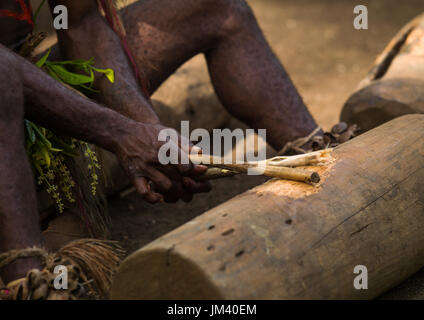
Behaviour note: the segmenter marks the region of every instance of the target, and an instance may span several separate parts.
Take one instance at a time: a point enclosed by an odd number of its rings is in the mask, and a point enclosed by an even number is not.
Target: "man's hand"
[[[192,177],[202,173],[207,169],[203,166],[183,165],[161,165],[158,160],[158,152],[162,143],[158,141],[159,132],[166,128],[158,124],[146,124],[128,118],[110,109],[101,106],[88,99],[77,94],[64,86],[26,60],[0,45],[0,61],[7,61],[9,65],[16,66],[15,78],[22,82],[25,101],[31,102],[25,104],[25,117],[61,134],[89,142],[115,153],[137,189],[147,201],[154,203],[163,199],[169,202],[175,202],[180,198],[186,201],[191,200],[193,193],[210,191],[210,187],[207,183],[193,181]],[[149,179],[153,182],[157,192],[151,189],[148,183]],[[185,151],[177,141],[177,148],[183,152],[189,152],[190,147]]]
[[[176,202],[180,198],[187,202],[191,200],[194,193],[205,192],[211,191],[209,183],[196,181],[192,178],[206,171],[207,167],[199,165],[187,164],[175,164],[163,165],[159,163],[158,155],[161,147],[165,142],[158,141],[160,131],[164,129],[171,130],[161,125],[155,124],[144,124],[137,122],[133,122],[119,141],[116,154],[121,165],[128,175],[135,187],[138,193],[147,201],[151,203],[155,203],[163,200],[167,202]],[[170,141],[180,158],[184,157],[188,157],[188,153],[194,148],[184,141],[182,137],[179,137],[178,141]],[[153,181],[153,186],[148,182]]]

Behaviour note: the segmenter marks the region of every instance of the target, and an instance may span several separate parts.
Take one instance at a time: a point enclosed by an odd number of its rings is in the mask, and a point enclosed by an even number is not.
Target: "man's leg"
[[[150,92],[156,90],[159,85],[183,63],[198,53],[205,53],[212,81],[217,94],[225,107],[235,116],[244,121],[253,128],[267,128],[267,140],[277,149],[281,148],[285,143],[299,137],[308,135],[315,128],[316,124],[284,69],[268,45],[248,5],[242,0],[141,0],[123,10],[123,19],[128,35],[128,42],[144,77],[148,79]]]
[[[25,139],[23,127],[24,106],[23,91],[20,74],[13,57],[4,55],[0,51],[0,156],[0,253],[15,249],[20,249],[40,245],[41,237],[37,207],[36,194],[33,181],[33,177],[25,150]],[[40,267],[40,260],[33,258],[18,260],[0,270],[0,274],[5,283],[23,276],[31,269]]]

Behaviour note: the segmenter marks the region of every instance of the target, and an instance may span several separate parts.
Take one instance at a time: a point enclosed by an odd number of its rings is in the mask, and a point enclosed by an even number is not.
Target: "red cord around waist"
[[[32,12],[31,4],[27,5],[24,0],[15,0],[19,5],[21,9],[20,13],[5,9],[0,9],[0,16],[4,16],[13,18],[16,20],[20,21],[24,21],[31,25],[33,25]]]

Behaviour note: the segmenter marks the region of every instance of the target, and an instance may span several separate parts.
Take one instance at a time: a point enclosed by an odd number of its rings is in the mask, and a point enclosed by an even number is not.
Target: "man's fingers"
[[[175,165],[175,166],[180,173],[184,175],[186,175],[190,173],[193,169],[194,167],[192,163],[191,162],[188,164],[181,164]]]
[[[189,175],[189,176],[194,177],[198,176],[206,172],[208,168],[207,166],[203,165],[194,165],[193,170],[192,169]]]
[[[146,178],[142,177],[140,177],[133,180],[133,183],[138,193],[148,202],[153,204],[158,202],[163,201],[163,197],[161,194],[151,191],[150,187]]]
[[[178,154],[178,161],[174,160],[174,165],[181,174],[186,175],[190,175],[194,174],[194,175],[203,173],[207,168],[201,165],[194,170],[196,166],[191,161],[189,156],[191,153],[196,154],[201,154],[202,152],[201,148],[192,145],[188,139],[182,136],[179,136],[179,141],[172,140],[168,142],[168,147],[169,145],[170,150],[174,155]]]
[[[133,179],[133,184],[139,194],[143,196],[146,195],[149,191],[147,181],[144,177],[141,177]]]
[[[179,138],[180,138],[178,146],[186,153],[189,154],[193,146],[188,138],[185,137],[180,135]]]
[[[211,184],[207,181],[196,181],[188,177],[183,177],[183,182],[184,188],[188,190],[192,193],[204,193],[209,192],[212,188]]]
[[[172,187],[172,183],[170,179],[163,173],[153,167],[150,167],[146,170],[148,177],[154,182],[156,189],[162,193],[165,193],[169,191]]]
[[[171,158],[171,162],[174,166],[180,173],[184,174],[191,171],[193,167],[193,165],[190,161],[188,154],[184,150],[178,143],[178,141],[176,141],[170,140],[172,141],[168,141],[168,146],[170,150]],[[163,163],[160,158],[159,159],[159,163]]]
[[[178,147],[179,162],[174,164],[174,165],[180,173],[184,175],[189,173],[193,168],[193,164],[190,160],[189,155],[184,149],[184,148],[176,146]]]
[[[143,199],[152,204],[154,204],[160,202],[164,200],[164,198],[161,194],[150,191],[143,197]]]
[[[183,178],[179,171],[174,166],[170,165],[165,165],[167,166],[156,166],[157,170],[161,171],[162,172],[166,175],[172,180],[177,181],[182,181],[182,177]]]
[[[172,203],[174,203],[178,201],[184,194],[185,193],[184,188],[181,182],[176,181],[172,181],[172,187],[164,196],[164,198],[165,202]]]
[[[201,148],[196,146],[190,145],[189,149],[189,153],[192,154],[196,155],[200,155],[202,154],[202,150]]]
[[[143,177],[140,177],[133,180],[133,183],[136,189],[138,194],[140,194],[143,198],[145,200],[153,204],[158,202],[163,201],[163,197],[161,194],[151,191],[147,179]]]

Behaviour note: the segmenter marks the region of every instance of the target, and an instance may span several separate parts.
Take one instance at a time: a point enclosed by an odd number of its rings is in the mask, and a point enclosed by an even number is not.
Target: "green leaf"
[[[41,139],[44,144],[50,149],[52,146],[51,142],[46,138],[42,131],[45,128],[41,128],[41,131],[35,124],[31,122],[31,125],[34,130],[38,135]]]
[[[31,144],[34,144],[36,140],[36,135],[31,125],[31,122],[27,120],[25,120],[25,125],[27,130],[28,136],[30,140]]]
[[[92,58],[89,60],[78,59],[76,60],[62,61],[54,62],[55,65],[67,65],[75,68],[81,70],[85,71],[87,74],[90,73],[91,67],[92,66],[94,62],[93,58]]]
[[[114,70],[109,68],[107,69],[101,69],[92,67],[93,70],[100,73],[104,73],[108,80],[112,83],[114,83],[115,79],[114,74]]]
[[[47,148],[46,149],[45,147],[41,149],[42,154],[46,162],[47,168],[49,168],[51,163],[51,159]]]
[[[40,68],[46,63],[47,59],[49,56],[51,52],[51,48],[50,47],[48,51],[41,59],[37,61],[35,65],[39,68]]]
[[[91,77],[94,79],[94,73],[92,68],[90,68],[89,72]],[[90,89],[92,85],[93,85],[94,81],[90,84]]]
[[[52,136],[50,140],[54,143],[55,147],[59,148],[61,149],[63,154],[73,157],[78,157],[79,155],[71,146],[58,137],[56,136]]]
[[[49,69],[50,69],[64,82],[71,85],[79,85],[93,82],[94,78],[88,76],[75,73],[69,71],[61,65],[49,63]]]
[[[38,7],[37,8],[34,15],[33,16],[33,21],[36,26],[38,16],[40,11],[44,4],[46,0],[42,0]]]
[[[46,64],[49,75],[57,81],[63,83],[64,83],[57,75],[48,65],[47,66]]]
[[[34,162],[36,163],[33,163],[33,164],[37,171],[38,171],[39,175],[43,175],[43,171],[41,167],[38,163]]]

